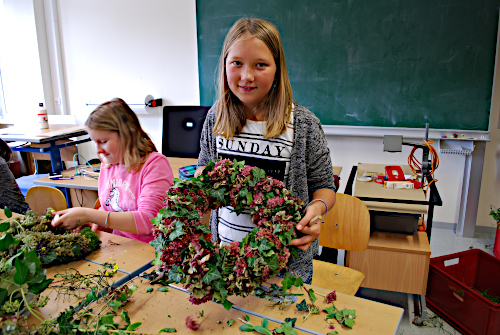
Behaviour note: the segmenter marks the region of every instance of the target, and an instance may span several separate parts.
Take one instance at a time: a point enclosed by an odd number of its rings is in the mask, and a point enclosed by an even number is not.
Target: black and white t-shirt
[[[255,121],[247,120],[240,134],[234,136],[232,140],[219,136],[216,137],[217,156],[226,159],[231,159],[244,160],[246,165],[254,166],[264,169],[267,175],[286,183],[288,176],[294,135],[293,114],[292,110],[289,123],[285,132],[274,138],[264,138],[263,135],[266,131],[266,121]],[[255,226],[251,221],[249,212],[245,212],[239,215],[235,213],[231,213],[232,207],[219,208],[219,218],[218,231],[221,244],[227,244],[233,241],[241,241]]]

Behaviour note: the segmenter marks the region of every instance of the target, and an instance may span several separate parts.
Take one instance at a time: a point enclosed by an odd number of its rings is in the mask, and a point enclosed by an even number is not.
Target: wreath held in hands
[[[299,211],[305,202],[291,196],[291,192],[285,188],[282,182],[266,176],[264,170],[254,167],[246,166],[244,162],[226,160],[210,162],[200,177],[187,180],[176,179],[175,184],[168,192],[165,206],[153,220],[155,240],[150,242],[155,248],[157,256],[155,262],[163,273],[168,273],[169,279],[182,284],[191,294],[190,301],[194,304],[200,304],[214,298],[222,302],[225,308],[229,309],[232,304],[226,298],[231,295],[247,296],[253,293],[254,289],[286,267],[291,252],[297,252],[295,247],[289,248],[292,239],[296,236],[295,227],[301,217]],[[232,206],[237,214],[249,207],[252,221],[256,226],[241,242],[234,242],[224,246],[214,245],[211,241],[212,233],[201,221],[202,214],[209,210],[213,210],[224,206]]]

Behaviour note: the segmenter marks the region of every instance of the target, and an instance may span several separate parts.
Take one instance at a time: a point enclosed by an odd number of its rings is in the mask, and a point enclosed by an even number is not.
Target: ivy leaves
[[[333,305],[329,307],[324,310],[329,314],[326,317],[326,319],[330,319],[334,318],[341,324],[343,324],[348,327],[351,328],[353,327],[355,323],[354,319],[356,318],[355,310],[347,309],[339,310],[332,304]]]

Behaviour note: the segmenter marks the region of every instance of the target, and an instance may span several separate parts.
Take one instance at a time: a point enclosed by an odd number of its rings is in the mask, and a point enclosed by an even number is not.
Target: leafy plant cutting
[[[13,235],[13,230],[11,226],[12,211],[5,209],[4,214],[9,219],[0,223],[0,253],[8,251],[10,248],[17,251],[10,257],[3,257],[0,261],[0,316],[5,316],[19,314],[24,310],[34,313],[33,308],[37,306],[43,306],[48,300],[37,296],[48,287],[52,280],[46,278],[46,270],[42,269],[42,264],[35,251],[27,248],[15,248],[22,242]]]

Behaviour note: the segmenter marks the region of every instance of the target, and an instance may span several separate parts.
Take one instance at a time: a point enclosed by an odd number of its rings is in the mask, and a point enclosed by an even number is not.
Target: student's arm
[[[320,220],[313,224],[309,224],[311,220],[317,216],[323,217],[326,213],[327,210],[325,204],[321,201],[313,201],[307,208],[303,217],[297,225],[296,229],[307,235],[300,238],[294,239],[291,242],[292,245],[296,245],[300,250],[304,251],[308,249],[311,245],[319,236],[321,229],[321,220]],[[336,194],[332,189],[323,188],[315,191],[313,194],[312,200],[319,199],[323,200],[328,206],[329,211],[334,206],[336,199]]]
[[[104,228],[107,215],[109,214],[107,225],[108,228],[134,233],[137,233],[136,225],[133,213],[131,212],[112,212],[102,211],[94,209],[81,207],[77,207],[55,212],[54,213],[55,217],[51,224],[55,227],[60,226],[68,230],[72,230],[88,222],[94,223]]]

